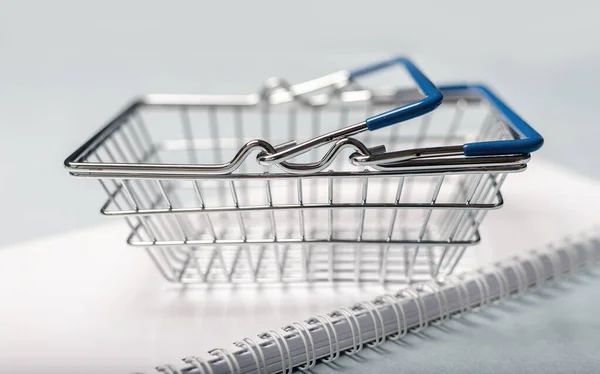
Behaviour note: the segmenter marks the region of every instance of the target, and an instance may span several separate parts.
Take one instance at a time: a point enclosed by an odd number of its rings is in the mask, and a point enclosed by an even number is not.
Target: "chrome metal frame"
[[[364,89],[337,72],[327,79],[292,86],[281,80],[269,80],[259,94],[243,96],[221,95],[151,95],[138,99],[64,161],[68,170],[73,176],[98,178],[109,197],[101,210],[104,215],[125,217],[132,231],[127,240],[130,245],[145,247],[164,276],[174,282],[370,281],[409,282],[439,277],[453,272],[467,248],[479,241],[478,227],[489,210],[499,208],[503,203],[500,189],[507,173],[524,171],[530,155],[465,156],[461,145],[451,143],[464,137],[457,135],[463,113],[471,108],[485,106],[481,99],[453,92],[445,98],[442,106],[453,109],[454,113],[441,145],[427,147],[419,146],[430,140],[427,132],[432,116],[426,115],[411,147],[386,151],[406,139],[393,128],[381,144],[368,145],[374,138],[363,121],[318,135],[302,142],[291,139],[273,144],[261,138],[246,138],[242,132],[242,119],[247,109],[262,112],[262,136],[269,139],[270,127],[265,125],[271,109],[290,104],[289,116],[300,111],[315,113],[325,109],[338,113],[341,123],[346,123],[349,109],[359,107],[371,110],[408,103],[419,97],[417,90],[374,91]],[[184,137],[169,148],[154,140],[140,112],[151,110],[178,112]],[[491,109],[481,125],[477,140],[511,139],[516,136]],[[190,110],[204,110],[208,115],[208,130],[212,140],[205,144],[192,134]],[[209,151],[224,157],[221,143],[226,141],[239,147],[227,162],[199,163],[198,152]],[[231,112],[237,129],[229,138],[219,136],[217,116],[221,111]],[[166,162],[161,157],[171,150],[188,154],[183,162]],[[389,201],[372,201],[369,188],[377,188]],[[298,124],[288,119],[288,133],[294,133]],[[353,150],[345,164],[341,155],[345,149]],[[320,195],[322,200],[308,201],[307,195]],[[263,202],[251,202],[258,194],[267,198]],[[282,196],[293,196],[285,202],[277,201]],[[357,196],[346,192],[357,186]],[[261,187],[251,187],[256,181],[264,183]],[[248,156],[256,153],[255,162]],[[425,188],[431,192],[419,195]]]

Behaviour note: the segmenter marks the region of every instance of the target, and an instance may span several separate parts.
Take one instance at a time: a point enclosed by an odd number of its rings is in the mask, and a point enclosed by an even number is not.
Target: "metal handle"
[[[414,102],[368,118],[365,122],[369,130],[372,131],[423,115],[433,110],[439,106],[443,100],[443,96],[439,89],[407,58],[401,57],[391,59],[355,69],[349,71],[349,75],[350,79],[376,71],[396,64],[403,65],[411,76],[424,96],[421,100]]]
[[[403,65],[416,82],[417,86],[425,96],[421,99],[383,113],[371,117],[362,122],[344,127],[316,137],[301,143],[280,149],[278,152],[270,154],[259,154],[258,161],[264,165],[280,164],[285,161],[316,148],[335,141],[355,135],[368,130],[372,131],[425,114],[435,109],[443,101],[443,96],[436,86],[408,59],[403,57],[398,57],[392,59],[379,62],[355,69],[341,71],[303,83],[292,86],[287,89],[293,93],[294,98],[326,87],[335,86],[342,87],[350,82],[354,78],[364,75],[398,64]]]
[[[464,144],[463,149],[465,155],[470,156],[500,155],[517,154],[524,154],[531,153],[539,149],[543,145],[544,141],[543,137],[512,110],[486,86],[481,84],[472,84],[468,85],[451,85],[438,87],[443,91],[450,93],[458,91],[466,91],[486,99],[498,113],[503,117],[507,124],[519,137],[519,139],[507,140],[488,141]]]

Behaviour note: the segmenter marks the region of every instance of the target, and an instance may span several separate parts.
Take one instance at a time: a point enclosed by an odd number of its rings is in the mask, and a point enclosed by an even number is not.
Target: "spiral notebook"
[[[174,363],[179,371],[191,365],[179,361],[182,357],[197,355],[208,362],[221,362],[215,370],[228,370],[227,360],[202,353],[216,347],[226,348],[228,352],[247,349],[234,346],[230,343],[247,335],[262,343],[269,342],[256,336],[260,332],[274,330],[294,321],[328,313],[337,308],[348,307],[361,300],[368,301],[383,293],[396,291],[399,285],[387,290],[379,285],[313,285],[213,287],[183,288],[166,283],[156,271],[144,252],[127,246],[121,239],[127,235],[127,227],[120,221],[0,249],[0,300],[11,300],[2,305],[0,313],[0,371],[17,374],[37,372],[84,373],[113,373],[152,372],[157,364]],[[473,269],[515,255],[521,255],[571,234],[574,242],[580,241],[581,228],[591,227],[596,221],[600,203],[595,197],[600,186],[598,182],[568,171],[539,159],[525,173],[511,175],[505,186],[506,206],[491,213],[482,228],[482,243],[465,254],[463,266]],[[392,321],[384,321],[386,334],[391,333],[398,322],[392,308]],[[415,305],[405,305],[406,318],[419,319]],[[365,323],[373,323],[370,312],[359,320],[362,333],[366,333]],[[329,342],[324,329],[317,354],[321,354]],[[358,355],[341,357],[336,363],[354,359],[373,351],[365,349]],[[257,369],[249,354],[244,365],[248,370]],[[354,344],[349,335],[340,335],[335,341]],[[278,337],[285,361],[289,363],[285,344]],[[269,354],[281,355],[275,342]],[[436,300],[428,298],[424,302],[436,309]],[[380,327],[378,313],[367,305]],[[508,270],[509,282],[519,280]],[[270,362],[270,367],[280,371],[283,367]],[[489,287],[493,288],[499,285],[489,278]],[[297,347],[304,347],[301,338],[296,338]],[[344,316],[335,324],[348,324]],[[326,365],[318,365],[314,370],[322,371]],[[426,329],[421,335],[430,333],[437,329]],[[581,201],[587,201],[586,208],[581,210]],[[477,298],[477,288],[469,287]],[[260,362],[260,352],[253,349]],[[421,295],[432,291],[427,287]],[[340,344],[340,352],[348,349]],[[568,259],[561,255],[567,267]]]
[[[589,233],[587,237],[578,230],[579,226],[592,224],[595,220],[593,207],[584,211],[571,202],[596,192],[597,185],[590,189],[575,187],[573,175],[554,174],[550,165],[541,164],[539,170],[530,170],[528,175],[519,175],[520,181],[543,194],[537,187],[547,186],[550,198],[546,204],[541,204],[528,193],[510,197],[515,204],[497,212],[488,227],[501,228],[498,232],[488,233],[484,231],[482,249],[475,252],[468,265],[490,265],[480,270],[466,273],[462,277],[449,279],[442,285],[429,284],[401,290],[397,293],[368,299],[355,305],[348,303],[342,308],[294,323],[292,318],[281,330],[276,324],[264,333],[238,340],[235,345],[221,345],[222,349],[215,349],[204,355],[187,357],[183,364],[158,366],[158,370],[167,373],[287,373],[296,368],[309,368],[317,362],[336,362],[337,357],[348,357],[368,346],[376,346],[384,341],[402,337],[410,331],[417,331],[431,324],[439,323],[456,315],[527,290],[558,278],[562,275],[596,263],[600,255],[600,243],[597,231]],[[522,227],[512,240],[500,240],[499,232],[508,227]],[[553,246],[536,253],[529,253],[526,248],[540,248],[547,239]],[[561,240],[557,238],[570,234],[571,238]],[[492,242],[485,242],[485,237],[494,237]],[[544,214],[553,218],[543,219]],[[502,222],[512,223],[503,227]]]
[[[234,350],[216,349],[210,351],[212,358],[189,357],[184,359],[187,365],[180,367],[170,365],[158,366],[157,371],[171,374],[190,373],[212,373],[216,374],[235,373],[291,373],[294,368],[310,369],[320,360],[331,362],[339,358],[341,354],[352,355],[367,347],[379,346],[388,339],[396,340],[404,337],[408,332],[416,332],[431,324],[440,323],[452,317],[540,286],[560,277],[593,265],[600,261],[600,237],[593,236],[574,242],[568,241],[556,248],[549,248],[542,252],[531,252],[527,256],[517,257],[447,280],[441,284],[431,283],[405,288],[392,295],[385,295],[303,321],[294,322],[280,329],[271,330],[255,338],[244,338],[234,344],[239,348]]]

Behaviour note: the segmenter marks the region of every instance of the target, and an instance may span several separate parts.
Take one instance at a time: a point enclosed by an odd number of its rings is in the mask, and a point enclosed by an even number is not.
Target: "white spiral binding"
[[[326,315],[325,316],[319,315],[314,317],[313,317],[306,322],[310,323],[320,322],[327,335],[330,347],[330,354],[329,358],[322,359],[322,361],[328,363],[338,358],[340,354],[340,347],[338,338],[336,330],[330,317]],[[331,329],[331,334],[329,329]],[[333,339],[331,338],[333,334]]]
[[[247,350],[252,356],[255,362],[257,370],[257,374],[266,374],[267,372],[266,365],[266,361],[262,349],[258,343],[254,339],[250,338],[245,338],[240,341],[233,343],[238,347],[242,348],[246,348]],[[253,347],[256,347],[257,354]],[[258,359],[260,355],[260,360]]]
[[[397,322],[397,332],[393,334],[387,336],[387,338],[393,340],[397,340],[403,337],[407,334],[408,330],[406,319],[406,315],[403,304],[399,304],[397,299],[393,296],[389,295],[384,295],[375,299],[375,302],[386,303],[390,305],[395,314]]]
[[[355,313],[349,309],[345,308],[341,308],[330,315],[333,317],[337,317],[339,316],[344,317],[350,327],[353,341],[353,347],[345,352],[348,355],[353,355],[362,350],[363,346],[363,341],[361,328],[358,320]]]
[[[202,374],[214,374],[214,373],[210,364],[203,360],[195,356],[191,356],[183,359],[183,361],[187,364],[192,366]],[[207,370],[204,369],[206,368]]]
[[[260,334],[259,337],[263,339],[271,339],[276,345],[278,349],[280,355],[282,367],[282,374],[286,374],[286,369],[288,374],[292,374],[293,365],[291,353],[289,346],[284,336],[283,336],[278,332],[273,330],[269,330],[271,331]],[[285,354],[282,347],[282,343],[285,350]],[[286,367],[286,355],[288,364]]]
[[[569,264],[567,267],[567,271],[564,273],[567,275],[571,275],[574,267],[573,264],[574,266],[573,260],[571,256],[571,251],[567,249],[563,249],[563,250],[565,253],[569,262]]]
[[[557,250],[553,249],[553,246],[549,246],[549,250],[545,253],[546,257],[550,260],[552,268],[552,275],[551,282],[555,282],[559,277],[562,273],[560,269],[558,264],[560,264],[560,258]]]
[[[558,276],[563,274],[563,270],[561,270],[560,265],[560,258],[558,250],[556,250],[549,253],[550,258],[552,259],[554,274],[553,280],[556,280],[560,277]]]
[[[447,299],[445,295],[438,284],[434,282],[426,283],[422,285],[417,286],[418,291],[425,291],[429,290],[433,294],[436,299],[439,310],[439,315],[440,317],[438,322],[440,323],[444,322],[448,317],[449,319],[448,303]]]
[[[161,373],[170,374],[181,374],[181,371],[176,367],[172,365],[164,365],[156,367],[156,370]]]
[[[471,307],[469,301],[469,294],[465,284],[462,280],[462,278],[456,275],[452,275],[446,279],[445,283],[455,286],[455,287],[459,301],[459,310],[456,315],[460,317],[465,313],[469,311]],[[464,293],[465,299],[463,299],[463,291]]]
[[[221,357],[224,359],[227,365],[230,370],[230,373],[237,374],[241,374],[240,366],[235,356],[228,351],[219,347],[208,352],[209,354]]]
[[[353,310],[366,310],[372,318],[375,334],[375,341],[366,344],[370,347],[375,347],[381,345],[386,340],[385,325],[380,311],[378,307],[372,302],[364,302],[356,304]],[[381,332],[379,332],[378,324],[381,328]],[[375,316],[377,315],[377,321]]]
[[[526,270],[524,268],[521,262],[519,257],[516,256],[511,259],[511,268],[514,272],[517,277],[518,286],[517,289],[517,294],[521,294],[525,292],[529,287],[527,280]]]
[[[581,268],[586,268],[591,265],[592,260],[589,256],[589,254],[587,250],[586,251],[584,246],[584,258],[582,263]],[[574,248],[577,248],[577,245],[575,245]]]
[[[487,304],[487,299],[484,287],[480,278],[479,274],[475,273],[469,275],[464,279],[471,280],[475,283],[479,294],[479,299],[480,301],[476,306],[472,306],[471,309],[476,312],[480,310],[480,308]],[[471,301],[469,297],[469,304],[471,304]]]
[[[362,350],[364,344],[373,347],[380,345],[387,339],[393,340],[402,339],[409,331],[418,332],[430,323],[422,295],[427,292],[435,297],[439,313],[437,322],[442,322],[453,316],[460,316],[474,308],[478,309],[490,303],[508,298],[514,293],[510,288],[506,272],[510,270],[514,273],[517,284],[516,294],[538,287],[542,284],[555,281],[560,275],[567,275],[579,267],[585,267],[600,261],[600,257],[586,245],[578,248],[572,245],[541,253],[531,251],[526,258],[515,257],[506,262],[496,263],[491,266],[463,276],[449,276],[441,284],[433,282],[404,289],[393,295],[382,295],[369,302],[358,303],[351,308],[341,308],[329,314],[315,316],[305,321],[295,322],[285,327],[280,331],[296,335],[302,340],[306,359],[298,368],[304,371],[314,367],[318,360],[315,342],[311,332],[316,328],[322,328],[326,334],[329,348],[328,356],[319,358],[324,362],[335,361],[341,354],[340,340],[334,322],[344,320],[349,327],[352,335],[352,346],[343,352],[352,355]],[[294,368],[290,347],[284,334],[273,330],[257,335],[263,339],[268,339],[276,345],[281,361],[281,372],[290,374]],[[234,343],[235,346],[247,352],[252,356],[257,374],[268,374],[264,346],[249,337]],[[215,349],[208,352],[222,359],[232,374],[241,373],[240,365],[235,355],[224,349]],[[215,374],[210,363],[197,357],[189,357],[182,360],[193,367],[194,373],[207,374]],[[358,318],[362,314],[368,315],[372,320],[375,335],[372,341],[365,343]],[[386,331],[381,308],[389,305],[395,316],[397,325],[396,331]],[[408,327],[405,303],[408,299],[414,301],[418,316],[418,325],[412,328]],[[445,293],[442,288],[446,285],[454,286],[458,299],[458,310],[451,310]],[[172,365],[165,365],[155,368],[158,372],[168,374],[182,374],[181,370]],[[472,301],[466,285],[469,281],[473,282],[479,294],[478,302]],[[534,274],[533,285],[528,279],[525,262],[532,267]],[[490,277],[494,279],[500,293],[494,296],[491,292]],[[543,256],[549,261],[552,269],[550,276],[546,275]],[[561,255],[566,257],[568,264],[561,266]]]
[[[531,256],[528,259],[528,261],[531,265],[535,273],[535,283],[532,287],[535,289],[542,285],[544,281],[544,266],[542,262],[541,257],[536,251],[530,251]]]
[[[484,306],[490,304],[492,296],[487,275],[486,273],[482,272],[482,270],[478,270],[476,274],[480,280],[481,284],[482,284],[485,294],[482,305],[480,306]]]
[[[489,273],[495,278],[499,286],[499,290],[500,292],[499,296],[496,301],[497,302],[510,296],[510,288],[508,280],[501,267],[501,264],[496,264],[488,269]]]
[[[419,321],[419,325],[413,332],[419,332],[428,325],[428,322],[424,302],[422,298],[420,293],[416,289],[412,288],[408,288],[398,292],[396,295],[404,298],[404,294],[408,294],[411,299],[414,300],[417,307]]]
[[[297,368],[302,371],[305,371],[315,366],[317,360],[317,356],[315,348],[314,340],[310,331],[307,322],[299,321],[287,326],[282,329],[287,332],[292,331],[296,331],[299,336],[303,342],[306,352],[306,363]],[[309,346],[308,341],[310,344],[310,349]]]

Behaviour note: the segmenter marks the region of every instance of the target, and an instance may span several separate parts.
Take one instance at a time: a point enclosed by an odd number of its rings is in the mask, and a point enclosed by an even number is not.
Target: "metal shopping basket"
[[[280,79],[270,79],[257,95],[149,95],[137,100],[66,159],[65,164],[72,176],[98,178],[109,198],[102,208],[103,215],[124,217],[132,230],[127,243],[145,248],[166,279],[177,282],[246,282],[359,281],[406,282],[443,277],[455,269],[467,247],[479,242],[478,227],[488,211],[503,206],[500,188],[507,174],[524,170],[532,152],[541,147],[544,139],[483,85],[455,85],[436,88],[408,59],[398,58],[355,70],[343,71],[293,86]],[[403,66],[417,86],[403,89],[367,89],[360,80],[394,65]]]

